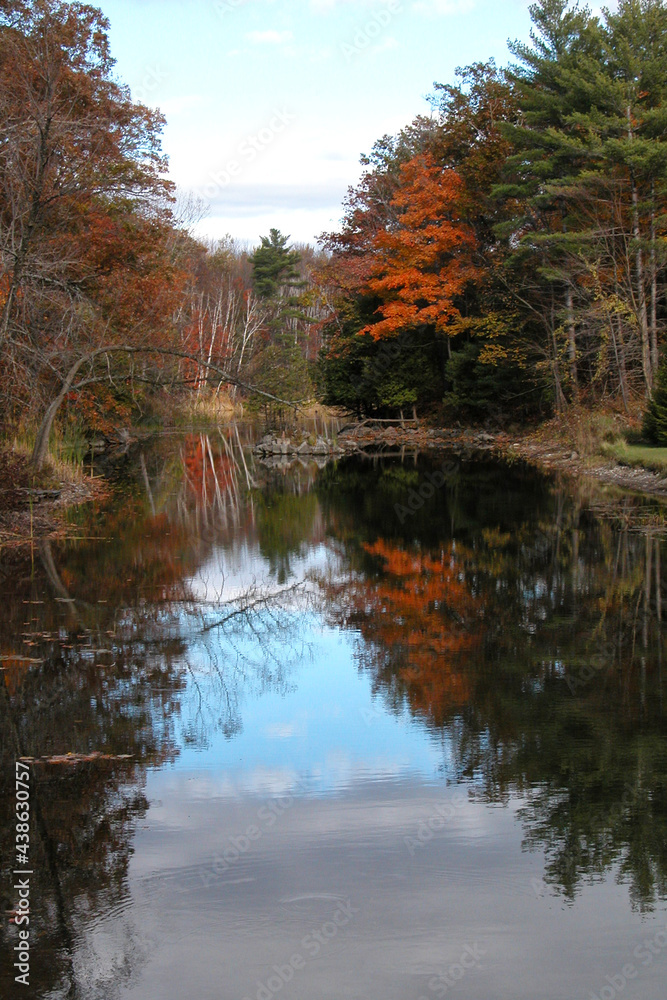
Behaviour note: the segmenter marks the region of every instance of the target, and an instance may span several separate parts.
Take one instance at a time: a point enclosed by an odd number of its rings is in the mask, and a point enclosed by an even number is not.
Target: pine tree
[[[654,445],[667,446],[667,360],[663,359],[658,369],[654,385],[653,394],[650,400],[645,414],[643,426],[643,436]]]
[[[272,228],[269,237],[261,237],[261,244],[251,256],[254,289],[259,297],[266,300],[275,299],[281,294],[281,290],[289,291],[302,286],[298,270],[300,254],[288,246],[289,236],[282,235],[279,230]]]
[[[302,344],[304,331],[310,321],[303,296],[306,285],[299,272],[301,254],[289,246],[289,238],[273,227],[268,237],[261,237],[261,244],[251,257],[254,290],[270,309],[266,346],[257,356],[255,382],[257,387],[282,399],[300,402],[310,397],[312,389],[309,367]]]

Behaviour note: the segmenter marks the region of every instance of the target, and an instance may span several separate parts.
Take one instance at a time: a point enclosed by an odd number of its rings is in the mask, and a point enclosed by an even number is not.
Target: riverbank
[[[615,415],[585,415],[562,421],[553,420],[534,428],[493,432],[479,429],[429,427],[425,423],[406,421],[402,423],[367,420],[345,424],[340,414],[330,413],[331,424],[317,436],[304,431],[259,438],[254,450],[260,464],[280,468],[295,462],[322,466],[353,454],[393,457],[432,452],[449,452],[471,459],[484,453],[508,462],[523,461],[545,473],[562,475],[577,482],[587,480],[635,493],[667,497],[667,466],[662,470],[659,463],[665,459],[664,450],[628,445],[624,436],[633,430],[628,421]],[[59,538],[67,533],[67,511],[74,507],[104,499],[109,488],[105,478],[86,475],[81,467],[58,463],[36,482],[28,478],[25,460],[22,467],[6,471],[0,478],[7,485],[0,489],[0,547],[19,546],[38,538]],[[651,469],[639,461],[644,458],[657,466]],[[141,435],[137,432],[126,444],[126,448]],[[341,430],[333,430],[338,421]]]
[[[6,505],[0,505],[0,548],[4,549],[29,544],[36,539],[56,539],[67,534],[66,513],[73,508],[86,503],[102,501],[108,494],[108,485],[102,477],[90,477],[79,475],[69,481],[63,480],[54,481],[50,476],[40,480],[39,484],[21,485],[12,488],[12,501]]]
[[[505,461],[521,460],[548,474],[557,473],[578,481],[585,478],[633,492],[667,496],[667,467],[660,469],[665,451],[626,445],[624,438],[625,433],[637,432],[638,422],[615,415],[605,415],[597,427],[595,415],[574,415],[570,420],[553,420],[531,429],[492,432],[467,428],[429,428],[422,424],[384,425],[380,422],[364,421],[344,428],[338,438],[338,445],[345,454],[357,452],[387,454],[416,451],[424,452],[444,449],[472,457],[478,453],[490,453]],[[653,468],[641,462],[655,464]]]
[[[581,454],[570,446],[560,433],[548,434],[548,428],[539,428],[538,430],[508,439],[506,435],[496,444],[499,456],[506,459],[520,459],[547,473],[558,473],[579,481],[586,478],[624,490],[667,497],[667,470],[660,472],[639,463],[629,448],[627,459],[618,459],[615,455],[616,450],[612,445],[590,454]]]

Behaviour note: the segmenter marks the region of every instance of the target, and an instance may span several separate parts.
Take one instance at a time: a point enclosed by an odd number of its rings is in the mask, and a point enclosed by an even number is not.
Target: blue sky
[[[507,38],[528,38],[530,23],[526,0],[245,0],[103,0],[99,5],[110,19],[112,51],[117,60],[117,72],[139,100],[162,109],[168,119],[163,142],[170,159],[171,177],[181,189],[199,194],[211,208],[196,230],[203,237],[234,236],[254,243],[273,226],[301,241],[313,241],[322,231],[337,228],[345,191],[360,175],[359,157],[383,134],[396,132],[418,114],[429,114],[426,98],[435,82],[452,81],[455,67],[493,56],[500,64],[508,62]]]

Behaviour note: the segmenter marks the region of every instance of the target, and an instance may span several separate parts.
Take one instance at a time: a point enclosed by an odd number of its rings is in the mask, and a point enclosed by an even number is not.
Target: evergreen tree
[[[312,384],[305,349],[306,334],[310,320],[304,296],[306,285],[299,272],[301,254],[289,246],[289,238],[273,227],[268,237],[262,237],[260,245],[251,256],[253,272],[252,282],[254,290],[270,309],[266,344],[256,357],[255,383],[258,388],[285,400],[302,402],[312,396]]]
[[[667,446],[667,362],[664,358],[658,369],[652,396],[645,414],[643,426],[643,436],[654,445]]]
[[[288,246],[289,236],[282,235],[279,230],[272,228],[269,237],[261,237],[261,244],[251,256],[254,289],[259,297],[266,300],[275,300],[284,292],[290,293],[294,289],[303,287],[298,270],[300,254]]]

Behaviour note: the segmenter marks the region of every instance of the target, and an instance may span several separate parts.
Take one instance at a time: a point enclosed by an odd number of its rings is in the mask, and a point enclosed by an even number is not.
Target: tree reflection
[[[398,690],[403,691],[411,709],[439,725],[456,709],[468,704],[471,693],[467,674],[461,667],[461,657],[482,641],[483,608],[462,580],[460,560],[450,545],[436,556],[408,551],[380,539],[374,544],[365,544],[362,549],[379,567],[364,575],[328,585],[328,593],[336,610],[334,617],[337,624],[357,630],[363,638],[365,666],[373,672],[375,689],[385,686],[391,690],[394,704]]]
[[[662,660],[664,646],[661,509],[635,499],[602,501],[582,494],[571,501],[564,489],[550,489],[520,468],[499,470],[478,465],[450,476],[442,491],[404,525],[394,514],[397,470],[355,466],[348,480],[339,472],[324,475],[319,485],[335,551],[347,569],[338,578],[321,581],[335,623],[356,631],[360,664],[393,711],[402,704],[449,741],[459,780],[470,781],[487,801],[505,802],[517,794],[527,799],[522,812],[526,848],[545,851],[547,880],[572,899],[583,879],[597,878],[612,867],[629,886],[634,906],[648,910],[667,889],[667,763],[665,759]],[[353,511],[362,494],[369,516],[355,533]],[[420,476],[429,471],[429,463],[421,463]]]
[[[71,540],[39,541],[31,553],[5,552],[0,563],[4,607],[0,622],[0,689],[2,885],[12,887],[14,761],[19,757],[33,758],[31,853],[35,872],[31,897],[40,902],[31,916],[34,948],[30,984],[36,996],[109,998],[121,992],[151,949],[128,904],[128,872],[134,833],[148,806],[144,791],[149,770],[173,761],[185,746],[206,747],[216,729],[229,738],[242,728],[240,705],[250,691],[289,690],[292,664],[307,654],[298,626],[306,598],[299,583],[229,585],[219,559],[230,536],[258,535],[249,496],[256,487],[250,468],[245,482],[240,479],[243,461],[224,444],[188,440],[179,452],[145,454],[129,476],[123,476],[108,504],[76,511],[67,530]],[[11,910],[15,903],[10,894],[3,901],[1,984],[13,983]],[[115,913],[124,929],[98,954],[86,927]],[[70,763],[43,760],[71,753]]]
[[[572,496],[517,465],[509,469],[480,463],[450,467],[443,487],[407,520],[394,511],[434,467],[426,460],[392,464],[344,462],[315,474],[311,469],[273,470],[255,466],[240,434],[233,429],[217,436],[197,435],[148,447],[121,471],[108,504],[75,512],[66,539],[36,542],[33,552],[0,554],[3,608],[0,619],[2,798],[2,885],[11,886],[13,763],[17,756],[42,758],[71,753],[88,759],[32,765],[37,822],[31,833],[36,867],[34,928],[39,939],[32,970],[36,995],[113,997],[135,973],[151,949],[128,906],[128,872],[134,834],[145,813],[147,775],[189,747],[206,748],[217,732],[230,739],[241,731],[244,698],[293,689],[293,667],[309,655],[303,635],[311,609],[355,634],[360,665],[392,711],[406,710],[450,747],[455,777],[491,803],[521,796],[526,848],[545,853],[546,880],[572,899],[583,881],[614,871],[629,884],[634,906],[648,910],[667,890],[667,803],[663,691],[663,540],[660,508],[633,500],[600,500],[595,494]],[[110,914],[122,915],[123,930],[103,957],[83,951],[88,926]],[[330,571],[315,588],[303,576],[307,556],[328,546]],[[3,948],[0,982],[12,982],[11,947]],[[3,921],[2,944],[11,944],[13,929]]]

